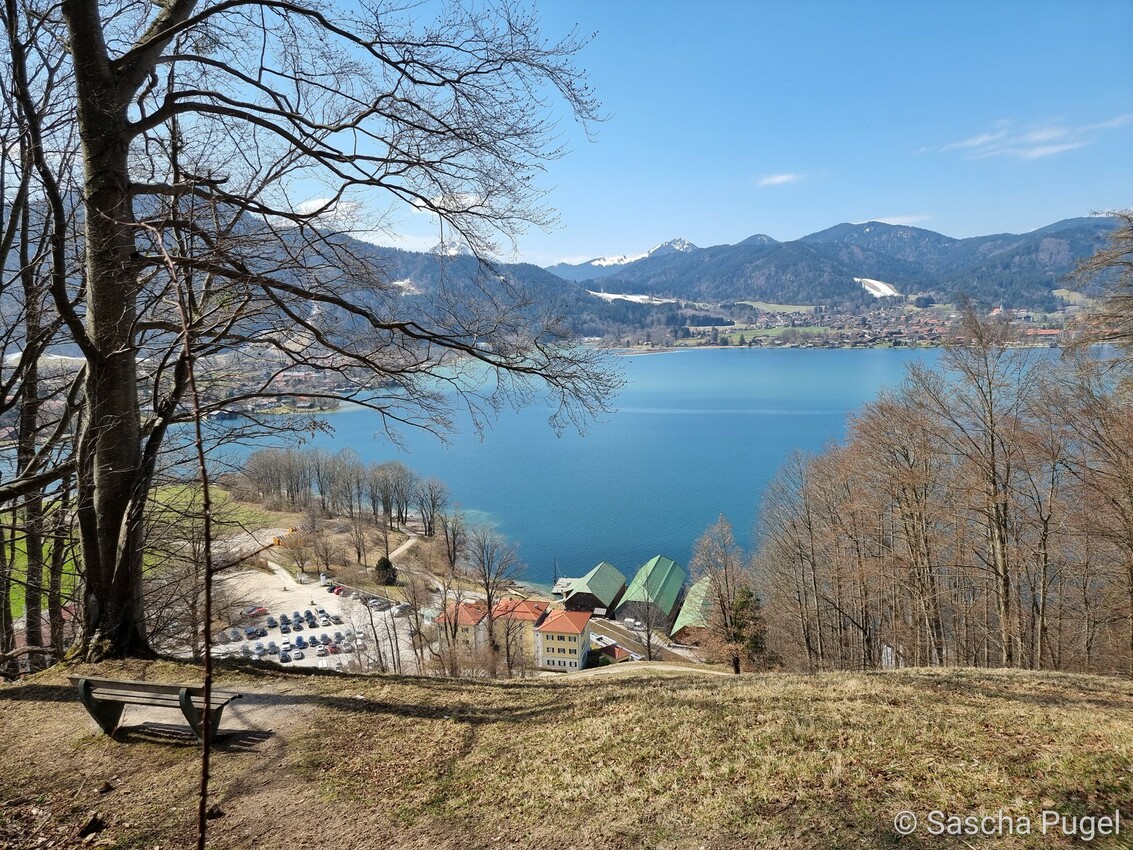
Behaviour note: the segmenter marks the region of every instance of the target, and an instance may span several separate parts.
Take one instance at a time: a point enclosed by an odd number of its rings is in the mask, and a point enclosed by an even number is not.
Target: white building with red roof
[[[587,611],[573,611],[557,610],[550,613],[543,622],[535,628],[537,665],[538,669],[562,672],[577,671],[585,666],[590,643],[590,625],[591,613]]]

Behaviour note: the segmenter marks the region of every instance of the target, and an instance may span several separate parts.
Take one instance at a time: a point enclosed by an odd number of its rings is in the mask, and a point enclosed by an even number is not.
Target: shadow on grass
[[[47,684],[17,684],[0,689],[0,701],[45,702],[77,701],[77,696],[75,688],[68,684],[51,685]]]
[[[188,726],[162,723],[148,721],[135,725],[121,726],[112,737],[119,744],[157,744],[179,746],[191,749],[199,749],[201,745],[199,740]],[[248,751],[270,739],[274,733],[269,730],[221,730],[211,744],[214,750],[232,752]]]

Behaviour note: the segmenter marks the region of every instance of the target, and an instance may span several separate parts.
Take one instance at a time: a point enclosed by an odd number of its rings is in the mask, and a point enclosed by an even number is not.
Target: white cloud
[[[1110,119],[1092,124],[1075,126],[1059,121],[1019,129],[1010,121],[999,121],[992,130],[935,148],[926,148],[921,151],[936,151],[941,153],[962,152],[968,159],[980,159],[996,157],[1005,157],[1023,160],[1035,160],[1092,145],[1101,133],[1121,127],[1133,122],[1133,115],[1121,115]]]
[[[757,186],[762,187],[783,185],[796,182],[802,180],[807,175],[800,173],[782,173],[765,176],[757,182]]]

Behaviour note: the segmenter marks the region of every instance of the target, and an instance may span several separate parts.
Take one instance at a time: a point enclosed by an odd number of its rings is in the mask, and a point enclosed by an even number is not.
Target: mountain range
[[[682,239],[664,243],[642,255],[599,259],[575,265],[559,263],[546,269],[560,277],[612,292],[715,302],[747,300],[794,304],[865,305],[875,299],[859,280],[884,281],[905,296],[928,295],[947,302],[963,295],[981,303],[1049,310],[1059,305],[1052,291],[1061,287],[1078,262],[1102,246],[1116,225],[1114,217],[1092,216],[1064,220],[1025,234],[998,234],[956,239],[926,229],[875,222],[839,224],[793,241],[781,242],[760,233],[733,245],[699,248]]]

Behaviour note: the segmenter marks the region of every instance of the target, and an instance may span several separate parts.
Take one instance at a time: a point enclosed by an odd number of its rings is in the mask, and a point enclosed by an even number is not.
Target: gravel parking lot
[[[240,620],[226,628],[227,642],[214,642],[214,655],[244,655],[259,642],[267,649],[272,641],[281,649],[286,639],[294,647],[299,636],[305,644],[326,635],[337,651],[327,646],[321,657],[313,645],[303,648],[301,658],[281,663],[279,653],[265,653],[261,661],[286,667],[297,666],[359,671],[380,668],[377,662],[379,650],[388,663],[394,654],[393,641],[397,642],[404,672],[415,672],[408,620],[402,617],[394,617],[391,610],[371,612],[353,596],[332,594],[313,577],[309,583],[300,583],[282,566],[269,561],[271,572],[256,570],[239,570],[220,577],[221,592],[242,610],[259,607],[266,609],[266,613]],[[269,616],[278,621],[282,614],[292,619],[296,611],[303,617],[308,610],[318,619],[323,612],[329,622],[322,621],[312,628],[301,618],[301,629],[283,635],[278,623],[274,626],[269,625]],[[248,626],[262,627],[267,636],[244,638],[244,628]],[[233,628],[239,632],[239,640],[231,640]],[[343,637],[336,641],[336,632]]]

